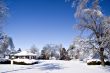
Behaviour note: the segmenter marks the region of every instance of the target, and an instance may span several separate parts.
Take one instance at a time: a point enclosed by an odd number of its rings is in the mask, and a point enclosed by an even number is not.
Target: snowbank
[[[20,63],[18,62],[23,62],[27,64],[31,64],[37,62],[37,60],[33,59],[15,59],[12,61],[16,62]]]
[[[86,61],[88,62],[87,63],[94,61],[99,62],[100,62],[100,59],[90,59]],[[109,61],[105,59],[104,61],[106,62]]]
[[[77,61],[71,60],[73,61],[67,61],[53,60],[42,60],[40,61],[41,63],[33,65],[0,65],[0,73],[110,73],[110,67],[108,66],[104,67],[100,66],[89,66],[84,63],[80,62],[81,61]]]
[[[0,59],[0,64],[10,64],[11,62],[9,59],[1,58]]]
[[[1,58],[0,57],[0,62],[3,61],[7,61],[9,59]]]

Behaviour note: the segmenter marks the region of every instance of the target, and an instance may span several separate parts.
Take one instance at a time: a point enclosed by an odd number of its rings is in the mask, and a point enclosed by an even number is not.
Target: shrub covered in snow
[[[87,65],[101,65],[101,61],[98,59],[92,59],[87,61]],[[105,61],[105,65],[110,65],[110,61],[106,60]]]
[[[11,61],[8,59],[0,58],[0,64],[11,64]]]
[[[88,62],[87,65],[100,65],[102,63],[99,61],[90,61],[92,62]]]
[[[31,59],[14,59],[13,62],[13,64],[17,64],[24,65],[28,65],[37,64],[39,62],[37,60]]]
[[[38,62],[29,63],[23,62],[19,62],[13,61],[13,64],[24,65],[29,65],[38,64],[40,62],[36,61]]]

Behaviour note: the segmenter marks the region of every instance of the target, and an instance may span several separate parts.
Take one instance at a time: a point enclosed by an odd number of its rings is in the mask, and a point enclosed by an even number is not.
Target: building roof
[[[15,56],[27,56],[31,55],[32,56],[36,56],[36,54],[34,54],[28,51],[23,51],[14,55]]]

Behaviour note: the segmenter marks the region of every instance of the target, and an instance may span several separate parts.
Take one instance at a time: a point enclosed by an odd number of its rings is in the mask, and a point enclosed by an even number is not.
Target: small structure
[[[14,59],[13,57],[13,63],[16,64],[22,64],[20,63],[27,64],[33,64],[37,62],[36,58],[37,60],[37,55],[32,53],[28,51],[23,51],[19,53],[13,55]]]
[[[15,54],[14,55],[14,59],[37,59],[37,55],[32,53],[28,51],[22,51],[22,52]]]

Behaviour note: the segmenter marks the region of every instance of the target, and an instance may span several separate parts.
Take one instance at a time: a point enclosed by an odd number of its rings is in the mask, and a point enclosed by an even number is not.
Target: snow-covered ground
[[[87,63],[83,63],[79,61],[72,61],[74,60],[70,61],[66,61],[54,60],[46,60],[44,61],[40,61],[40,62],[39,64],[31,65],[11,65],[7,64],[9,65],[0,64],[0,73],[110,73],[110,67],[108,66],[104,67],[100,66],[89,66],[85,64]]]

